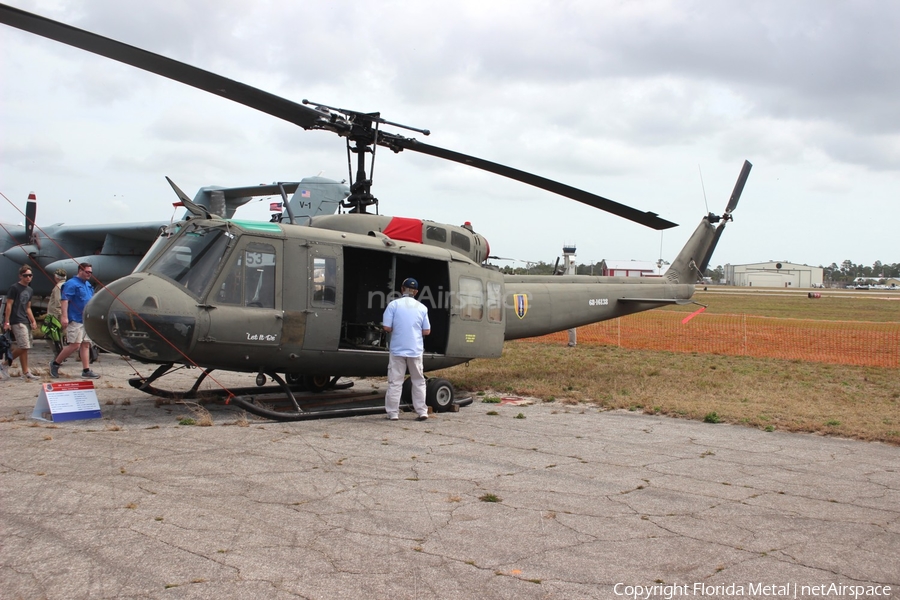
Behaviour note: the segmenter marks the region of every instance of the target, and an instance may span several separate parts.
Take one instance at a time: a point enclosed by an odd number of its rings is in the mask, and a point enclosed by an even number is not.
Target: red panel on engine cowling
[[[422,234],[423,228],[421,219],[397,217],[393,217],[388,225],[383,232],[387,237],[396,240],[408,241],[418,243],[422,243]]]

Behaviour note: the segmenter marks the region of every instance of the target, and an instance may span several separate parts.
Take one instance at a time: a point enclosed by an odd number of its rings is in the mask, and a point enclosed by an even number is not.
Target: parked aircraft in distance
[[[37,297],[49,296],[54,284],[53,273],[62,267],[72,276],[81,262],[91,262],[95,279],[104,285],[130,274],[170,222],[151,222],[68,225],[61,223],[41,226],[37,220],[37,202],[35,193],[30,193],[25,212],[25,225],[0,224],[0,295],[6,294],[6,285],[17,281],[19,268],[24,264],[32,266],[35,274],[31,285]],[[281,183],[228,188],[213,186],[200,188],[192,202],[210,214],[232,219],[237,209],[256,197],[293,194],[290,200],[282,202],[283,212],[275,217],[279,220],[302,219],[335,212],[340,202],[350,194],[349,187],[344,183],[321,177],[307,177],[298,182]]]

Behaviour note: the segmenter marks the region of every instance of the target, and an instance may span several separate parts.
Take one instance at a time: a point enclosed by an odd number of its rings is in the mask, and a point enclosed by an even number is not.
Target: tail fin
[[[209,186],[201,188],[197,193],[193,201],[197,205],[205,207],[212,213],[229,219],[233,217],[237,209],[256,197],[263,196],[279,196],[282,192],[293,195],[289,202],[290,210],[286,207],[282,216],[286,219],[292,211],[294,217],[309,217],[321,214],[333,214],[342,200],[351,192],[346,184],[321,177],[309,177],[297,182],[228,188]]]
[[[294,194],[289,202],[290,213],[286,210],[282,217],[291,215],[295,218],[310,217],[334,214],[342,201],[350,195],[350,188],[344,183],[316,176],[303,178],[297,187]]]
[[[694,283],[702,278],[708,266],[720,238],[728,221],[733,220],[732,213],[736,208],[752,166],[750,162],[745,160],[740,174],[728,203],[724,214],[720,217],[711,213],[704,216],[694,233],[666,272],[667,281],[674,283]]]

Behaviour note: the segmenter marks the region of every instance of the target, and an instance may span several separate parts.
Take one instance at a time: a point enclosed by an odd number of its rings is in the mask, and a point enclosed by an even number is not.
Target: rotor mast
[[[327,129],[347,138],[348,168],[351,180],[350,195],[341,203],[342,207],[350,209],[349,213],[367,213],[366,206],[378,205],[378,200],[371,192],[373,181],[375,154],[378,145],[383,145],[398,153],[404,149],[404,145],[398,141],[409,142],[413,140],[380,131],[380,125],[384,124],[420,133],[426,136],[430,135],[430,130],[405,125],[383,119],[378,112],[365,113],[334,107],[304,99],[301,104],[312,106],[317,111],[328,117],[325,123],[317,124],[316,128]],[[352,154],[356,154],[356,173],[354,178],[352,170]],[[372,155],[368,176],[366,172],[366,154]]]
[[[374,131],[374,138],[370,143],[363,139],[364,136],[349,136],[347,141],[348,157],[348,170],[352,168],[350,162],[350,154],[356,154],[357,169],[355,179],[351,176],[350,195],[340,204],[345,208],[350,208],[349,213],[367,213],[366,207],[374,204],[377,213],[378,200],[371,192],[371,187],[373,182],[375,154],[377,146],[378,129],[376,124]],[[369,177],[366,173],[365,158],[368,153],[372,154]],[[372,130],[372,120],[366,124],[367,129]],[[372,113],[373,117],[378,118],[380,113]],[[351,148],[351,141],[354,144]]]

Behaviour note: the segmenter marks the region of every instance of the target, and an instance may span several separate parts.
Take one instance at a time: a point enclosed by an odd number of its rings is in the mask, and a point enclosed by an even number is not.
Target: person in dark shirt
[[[26,380],[37,380],[40,379],[29,371],[28,352],[32,346],[33,340],[33,332],[37,327],[37,323],[31,309],[31,302],[33,291],[30,285],[34,273],[29,265],[23,265],[19,270],[19,281],[11,286],[7,293],[3,327],[4,331],[12,331],[16,341],[16,347],[13,353],[13,361],[18,357],[22,370],[22,377]],[[0,378],[9,379],[8,365],[0,362]]]

